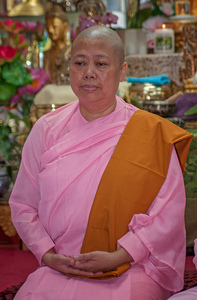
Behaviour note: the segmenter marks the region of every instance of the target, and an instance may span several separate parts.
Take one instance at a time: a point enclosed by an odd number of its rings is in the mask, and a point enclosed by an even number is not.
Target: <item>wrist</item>
[[[48,250],[42,257],[42,262],[46,265],[48,265],[48,263],[50,259],[51,255],[57,254],[56,253],[54,249],[54,248],[52,248]]]
[[[133,261],[133,259],[131,255],[122,247],[119,248],[119,249],[114,252],[113,252],[115,263],[116,261],[116,267],[121,265],[125,263],[129,263]]]

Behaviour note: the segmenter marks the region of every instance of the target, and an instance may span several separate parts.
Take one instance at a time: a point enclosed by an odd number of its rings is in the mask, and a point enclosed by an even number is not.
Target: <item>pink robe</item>
[[[66,277],[60,273],[42,265],[41,260],[44,253],[54,246],[57,253],[73,256],[79,254],[86,229],[89,214],[96,191],[103,172],[127,123],[137,108],[126,103],[117,96],[117,107],[111,114],[90,122],[86,121],[80,113],[78,101],[72,103],[42,117],[34,126],[23,150],[23,157],[19,174],[10,201],[13,222],[19,234],[25,243],[38,259],[41,267],[29,276],[26,282],[16,295],[15,299],[48,299],[77,300],[81,299],[92,300],[102,299],[111,300],[127,300],[148,299],[148,289],[150,294],[155,290],[158,298],[149,299],[167,299],[170,295],[183,287],[183,278],[186,246],[185,241],[184,213],[185,205],[185,193],[183,177],[176,153],[173,147],[167,178],[156,198],[146,214],[135,214],[128,225],[128,233],[117,242],[117,247],[122,246],[130,253],[134,260],[130,269],[120,277],[101,281]]]
[[[197,286],[195,286],[189,289],[176,294],[168,299],[173,300],[196,300],[197,298]],[[194,242],[194,252],[195,256],[194,257],[193,262],[195,265],[197,271],[197,239],[195,239]]]

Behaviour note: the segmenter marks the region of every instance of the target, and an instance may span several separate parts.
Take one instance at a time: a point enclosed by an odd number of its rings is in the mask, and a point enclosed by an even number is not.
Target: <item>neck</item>
[[[108,107],[103,110],[98,111],[94,111],[94,109],[89,109],[89,106],[88,109],[84,108],[81,104],[79,104],[80,110],[81,113],[84,118],[89,122],[93,121],[94,120],[105,116],[111,113],[115,110],[116,106],[116,99],[114,99],[114,102]]]
[[[64,48],[65,46],[65,42],[61,40],[57,40],[59,41],[54,42],[53,48],[56,49],[60,49],[60,50]]]

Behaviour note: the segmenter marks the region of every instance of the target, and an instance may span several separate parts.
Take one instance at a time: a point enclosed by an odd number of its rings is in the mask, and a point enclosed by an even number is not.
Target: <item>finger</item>
[[[69,266],[65,266],[67,267],[62,267],[62,268],[61,272],[74,275],[78,275],[89,276],[94,275],[94,273],[89,271],[77,269]]]
[[[86,254],[81,254],[74,256],[74,260],[77,261],[81,261],[79,262],[91,260],[93,259],[93,257],[92,253],[84,253]]]
[[[89,261],[75,261],[75,266],[74,264],[73,268],[78,269],[82,269],[87,271],[87,268],[89,268],[91,264],[91,262]]]
[[[61,255],[57,255],[56,260],[57,258],[57,263],[61,265],[62,264],[64,264],[72,266],[75,264],[75,261],[72,257],[68,256]]]

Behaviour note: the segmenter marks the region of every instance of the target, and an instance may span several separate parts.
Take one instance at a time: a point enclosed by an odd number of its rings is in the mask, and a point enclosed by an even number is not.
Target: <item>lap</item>
[[[92,300],[118,300],[122,299],[127,300],[166,300],[171,296],[171,292],[164,289],[146,274],[143,267],[135,265],[131,267],[128,271],[119,277],[105,280],[95,280],[67,277],[47,267],[41,267],[29,276],[27,280],[18,292],[14,299],[17,300],[45,300],[43,299],[52,300],[77,300],[81,299]]]
[[[194,287],[184,291],[178,293],[169,298],[169,300],[196,300],[197,298],[197,286],[195,287]]]

